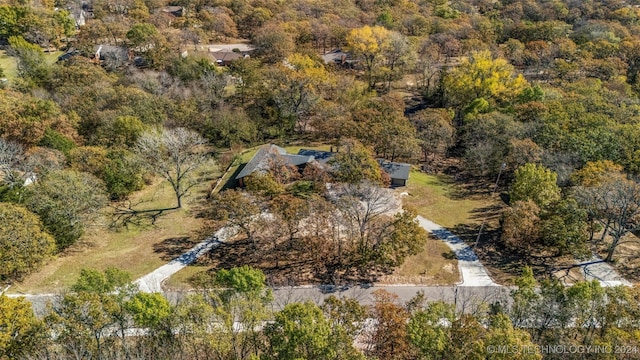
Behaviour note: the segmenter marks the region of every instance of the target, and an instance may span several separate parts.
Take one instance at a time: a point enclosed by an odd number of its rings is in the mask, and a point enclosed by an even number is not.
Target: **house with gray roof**
[[[285,149],[273,144],[261,146],[256,153],[238,174],[235,179],[238,181],[239,186],[244,186],[244,178],[255,173],[263,173],[269,171],[272,165],[278,160],[280,160],[289,165],[297,167],[303,167],[307,164],[314,161],[314,156],[288,154]]]
[[[334,152],[306,149],[299,150],[298,154],[288,154],[284,148],[272,144],[261,146],[256,153],[251,159],[241,170],[235,178],[238,182],[238,186],[244,187],[244,178],[252,174],[268,172],[273,164],[278,160],[288,165],[295,166],[302,170],[308,163],[313,163],[321,167],[328,167],[328,162],[335,154]],[[389,174],[392,187],[405,186],[409,177],[409,173],[411,168],[410,164],[391,162],[381,159],[376,159],[383,170]]]

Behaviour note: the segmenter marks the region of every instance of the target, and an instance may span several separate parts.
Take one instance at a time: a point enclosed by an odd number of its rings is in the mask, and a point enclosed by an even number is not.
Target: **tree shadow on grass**
[[[161,259],[164,261],[170,261],[182,255],[190,249],[196,244],[190,237],[175,237],[171,238],[168,238],[159,243],[153,245],[153,249],[155,253],[161,254]]]
[[[479,224],[466,224],[456,226],[453,230],[465,243],[472,247],[479,259],[488,270],[494,279],[498,282],[506,285],[510,283],[510,279],[520,276],[524,267],[528,266],[532,268],[537,277],[547,277],[554,273],[558,267],[564,265],[565,260],[557,257],[551,254],[543,253],[528,253],[520,252],[506,246],[500,238],[501,233],[499,228],[485,227],[479,239],[478,235],[480,228]],[[477,246],[474,246],[477,239]]]
[[[275,248],[271,242],[262,242],[254,243],[244,239],[240,239],[222,244],[198,260],[197,265],[212,266],[211,272],[246,265],[260,269],[265,273],[267,283],[273,286],[289,286],[309,284],[335,284],[333,285],[367,283],[375,280],[380,273],[375,269],[368,269],[364,271],[359,267],[340,267],[336,265],[335,259],[319,256],[317,252],[305,247],[302,239],[291,245],[284,243],[279,243]]]

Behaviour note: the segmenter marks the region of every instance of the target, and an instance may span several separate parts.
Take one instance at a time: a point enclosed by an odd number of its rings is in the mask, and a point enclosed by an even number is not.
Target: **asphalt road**
[[[511,289],[506,287],[488,286],[471,287],[467,286],[373,286],[369,287],[357,286],[336,288],[330,287],[295,287],[277,288],[273,290],[274,298],[273,306],[274,310],[280,310],[289,303],[309,301],[320,305],[326,297],[333,296],[344,298],[354,298],[364,305],[369,305],[373,303],[375,290],[384,290],[396,294],[398,304],[405,303],[413,298],[419,291],[423,292],[426,301],[431,302],[440,300],[450,303],[454,303],[460,311],[472,312],[484,303],[496,303],[506,304],[510,301],[509,293]],[[55,301],[58,295],[54,294],[42,294],[40,295],[25,295],[26,299],[30,301],[36,314],[42,315],[46,312],[46,303]],[[186,292],[165,292],[164,295],[174,304],[187,294]]]

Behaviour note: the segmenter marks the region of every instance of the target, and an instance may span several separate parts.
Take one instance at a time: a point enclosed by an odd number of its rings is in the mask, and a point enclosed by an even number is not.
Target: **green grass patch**
[[[445,175],[431,175],[416,171],[411,171],[407,187],[397,188],[397,192],[408,192],[403,198],[404,204],[414,207],[420,215],[445,227],[452,229],[457,225],[478,223],[482,221],[484,215],[482,209],[495,205],[497,201],[483,194],[474,194],[466,189],[460,184],[455,183],[451,178]]]
[[[190,196],[186,197],[182,209],[171,211],[158,218],[155,224],[142,227],[131,226],[117,230],[110,230],[103,226],[88,230],[80,242],[72,246],[63,253],[46,263],[40,271],[30,275],[10,288],[10,292],[35,294],[55,292],[70,286],[75,282],[83,268],[103,270],[109,267],[115,267],[130,273],[134,280],[165,264],[211,234],[204,219],[197,213],[206,205],[204,198],[208,191],[212,179],[208,178],[193,188]],[[131,200],[136,209],[148,209],[175,206],[175,197],[171,188],[167,182],[158,180],[132,196]],[[208,165],[200,171],[215,176],[218,170],[214,165]]]
[[[4,71],[5,76],[8,80],[11,85],[17,76],[17,57],[9,56],[5,50],[0,50],[0,66]],[[53,52],[45,52],[44,54],[47,64],[51,65],[55,63],[60,55],[64,53],[61,51],[55,51]]]
[[[165,287],[169,290],[177,291],[188,290],[192,289],[191,280],[194,276],[200,273],[205,273],[211,269],[211,266],[195,265],[191,265],[184,268],[175,274],[164,283]]]

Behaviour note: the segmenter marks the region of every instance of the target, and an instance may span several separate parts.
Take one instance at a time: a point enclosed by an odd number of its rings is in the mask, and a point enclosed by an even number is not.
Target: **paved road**
[[[333,295],[340,298],[347,297],[356,299],[363,304],[373,304],[373,293],[378,290],[385,290],[398,296],[397,303],[405,303],[413,298],[418,292],[422,291],[427,302],[440,300],[450,303],[454,303],[460,311],[473,312],[481,303],[492,303],[499,302],[505,305],[509,300],[509,293],[511,289],[507,287],[489,286],[474,287],[466,286],[378,286],[364,287],[358,286],[338,288],[312,286],[290,287],[277,288],[273,290],[274,298],[273,306],[276,311],[290,303],[295,302],[309,301],[320,305],[325,298]],[[57,294],[43,294],[41,295],[25,295],[26,299],[32,302],[34,310],[38,315],[44,315],[47,303],[56,300]],[[184,297],[187,292],[165,292],[164,295],[173,303]]]

